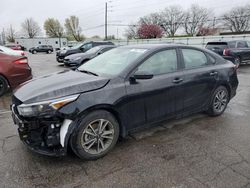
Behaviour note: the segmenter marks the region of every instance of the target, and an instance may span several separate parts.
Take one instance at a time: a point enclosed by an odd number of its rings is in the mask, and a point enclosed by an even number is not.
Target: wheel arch
[[[118,122],[119,126],[119,136],[124,138],[127,134],[127,132],[126,128],[123,124],[120,117],[119,113],[115,108],[113,105],[107,104],[100,104],[88,108],[83,111],[77,115],[79,117],[77,118],[72,123],[72,127],[71,125],[66,136],[65,141],[65,146],[66,148],[71,147],[71,138],[75,138],[74,137],[75,130],[77,130],[79,126],[78,126],[82,118],[95,111],[100,110],[104,110],[110,113],[115,117]]]
[[[1,73],[0,72],[0,76],[1,76],[6,80],[8,87],[11,87],[11,85],[7,77]]]
[[[229,83],[224,83],[226,82],[219,84],[217,88],[221,86],[224,86],[227,90],[229,95],[229,99],[231,99],[231,87]]]
[[[81,64],[83,64],[91,59],[87,58],[85,60],[84,58],[81,62]]]

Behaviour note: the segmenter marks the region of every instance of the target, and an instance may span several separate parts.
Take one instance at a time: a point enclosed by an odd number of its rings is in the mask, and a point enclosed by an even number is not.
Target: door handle
[[[214,76],[218,74],[218,72],[212,72],[211,71],[210,76]]]
[[[179,78],[177,78],[173,80],[173,83],[177,84],[183,81],[183,79]]]

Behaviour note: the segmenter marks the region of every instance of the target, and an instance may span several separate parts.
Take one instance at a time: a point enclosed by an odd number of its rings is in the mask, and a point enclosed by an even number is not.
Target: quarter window
[[[200,67],[205,66],[209,63],[208,62],[206,55],[202,52],[197,50],[191,49],[182,49],[183,56],[185,65],[185,68],[189,69],[190,68],[196,68]]]
[[[237,48],[247,48],[247,45],[245,41],[239,41],[237,44]]]
[[[167,50],[159,52],[155,54],[148,59],[141,65],[139,66],[137,71],[150,73],[154,75],[158,75],[175,71],[177,70],[177,57],[176,50],[172,49],[174,50]]]

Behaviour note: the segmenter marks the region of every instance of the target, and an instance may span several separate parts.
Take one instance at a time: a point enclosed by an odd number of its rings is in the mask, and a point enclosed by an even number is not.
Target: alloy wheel
[[[213,107],[215,112],[220,113],[224,111],[227,105],[228,99],[228,93],[227,95],[226,91],[222,90],[219,90],[216,94],[214,100]]]
[[[81,145],[85,152],[86,152],[90,154],[97,155],[103,152],[108,149],[111,145],[114,138],[114,128],[113,124],[109,121],[104,119],[97,119],[88,124],[84,130],[81,137]]]

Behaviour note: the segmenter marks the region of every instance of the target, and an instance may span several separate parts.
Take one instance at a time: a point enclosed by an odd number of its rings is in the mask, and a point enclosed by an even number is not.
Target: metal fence
[[[205,47],[205,46],[207,42],[216,41],[236,40],[249,40],[250,42],[250,34],[245,34],[247,35],[229,35],[211,36],[192,37],[185,37],[167,38],[149,39],[143,39],[125,40],[117,40],[113,41],[115,44],[120,45],[125,45],[142,44],[146,44],[173,43],[177,43],[194,46],[201,47]]]

